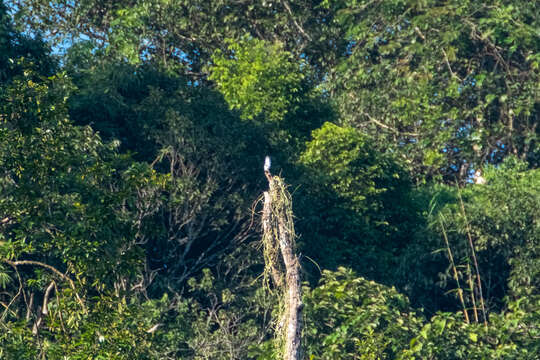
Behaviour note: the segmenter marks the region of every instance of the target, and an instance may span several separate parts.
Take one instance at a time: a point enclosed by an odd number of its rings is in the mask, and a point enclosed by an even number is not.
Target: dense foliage
[[[278,293],[265,279],[261,239],[260,196],[267,186],[262,167],[266,155],[272,156],[272,174],[282,173],[292,194],[299,256],[304,273],[304,350],[307,359],[536,359],[540,351],[540,158],[539,126],[540,43],[537,2],[520,0],[425,0],[340,0],[172,1],[168,0],[76,1],[15,0],[0,2],[0,359],[275,359],[279,353]]]

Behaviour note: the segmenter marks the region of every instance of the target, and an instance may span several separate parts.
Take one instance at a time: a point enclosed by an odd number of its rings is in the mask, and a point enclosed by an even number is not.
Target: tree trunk
[[[302,322],[302,303],[300,268],[298,259],[292,249],[289,235],[285,227],[280,219],[279,224],[279,240],[281,252],[286,270],[286,287],[287,291],[286,308],[287,310],[284,324],[287,324],[284,360],[302,360],[301,340]]]
[[[299,260],[295,253],[295,237],[290,196],[281,179],[270,175],[269,171],[264,171],[269,182],[269,191],[264,193],[264,203],[262,219],[265,247],[273,246],[278,247],[282,258],[282,263],[285,268],[285,275],[280,269],[279,259],[274,256],[265,256],[266,266],[269,271],[276,286],[282,289],[285,302],[285,310],[280,320],[284,329],[284,337],[283,360],[301,360],[303,356],[301,339],[302,333],[302,292]],[[276,254],[278,249],[265,249],[265,254]]]

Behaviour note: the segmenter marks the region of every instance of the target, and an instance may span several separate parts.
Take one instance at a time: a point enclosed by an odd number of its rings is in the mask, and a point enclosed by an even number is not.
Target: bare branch
[[[447,54],[444,49],[445,48],[441,48],[441,50],[443,54],[445,62],[446,65],[452,77],[453,77],[459,80],[459,81],[463,81],[452,69],[450,64],[449,61]]]
[[[385,124],[374,118],[368,114],[364,112],[363,111],[361,115],[363,115],[369,119],[372,122],[380,127],[382,127],[396,134],[417,137],[418,133],[402,131],[400,131]]]
[[[312,39],[309,34],[306,33],[306,32],[295,19],[293,13],[287,0],[282,1],[283,5],[289,14],[292,21],[295,26],[298,30],[304,37],[310,41],[312,41]]]

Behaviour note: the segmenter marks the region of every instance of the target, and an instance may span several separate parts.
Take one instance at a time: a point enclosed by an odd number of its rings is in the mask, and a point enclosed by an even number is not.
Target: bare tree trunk
[[[287,290],[286,317],[284,324],[287,324],[284,360],[302,360],[301,338],[302,324],[302,302],[300,270],[298,258],[293,252],[289,239],[289,235],[280,220],[279,224],[280,242],[281,253],[285,264],[286,272],[286,288]]]
[[[302,360],[303,356],[301,337],[302,337],[302,311],[303,307],[302,300],[300,268],[299,260],[295,253],[295,236],[290,195],[279,177],[272,177],[267,169],[265,173],[269,183],[269,191],[264,193],[264,203],[262,220],[263,226],[263,241],[265,248],[265,265],[272,277],[275,286],[282,289],[285,302],[285,310],[280,320],[285,328],[284,337],[283,360]],[[281,253],[282,263],[276,254]],[[284,265],[285,271],[281,270]]]

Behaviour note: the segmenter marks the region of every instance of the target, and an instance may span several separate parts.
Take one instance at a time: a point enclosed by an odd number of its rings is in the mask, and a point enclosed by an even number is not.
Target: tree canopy
[[[302,346],[308,359],[536,359],[540,350],[540,156],[540,44],[537,2],[520,0],[340,0],[172,1],[168,0],[72,1],[13,0],[0,2],[0,359],[275,359],[280,356],[283,304],[277,285],[267,282],[261,234],[261,194],[267,187],[263,165],[266,155],[272,158],[272,174],[280,174],[289,186],[298,255],[304,278]]]

